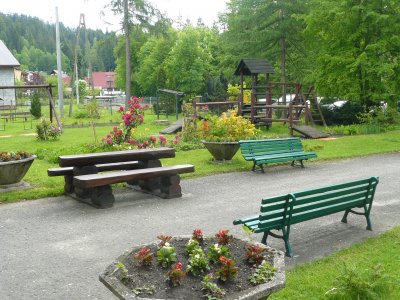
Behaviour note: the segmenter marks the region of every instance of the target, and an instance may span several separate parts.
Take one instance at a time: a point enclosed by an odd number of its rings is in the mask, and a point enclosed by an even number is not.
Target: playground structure
[[[275,122],[287,123],[292,137],[294,130],[310,138],[318,138],[327,136],[327,135],[310,126],[314,126],[318,123],[326,127],[326,124],[313,87],[309,88],[305,94],[302,90],[302,85],[298,83],[269,82],[269,75],[274,73],[272,65],[265,60],[257,59],[242,59],[239,64],[234,74],[240,76],[240,91],[235,101],[229,100],[234,95],[227,95],[226,101],[218,102],[201,102],[194,100],[192,103],[194,110],[194,117],[196,120],[199,116],[199,109],[217,107],[218,112],[222,106],[226,110],[227,108],[238,108],[238,114],[250,120],[253,124],[264,125],[270,127]],[[246,87],[244,82],[244,76],[251,76],[251,87]],[[246,91],[250,91],[250,103],[244,103],[245,95]],[[300,119],[303,114],[305,126],[299,126]],[[260,82],[259,74],[265,75],[264,83]]]
[[[28,112],[23,112],[17,111],[17,107],[12,105],[8,105],[6,106],[0,106],[1,113],[0,114],[0,121],[3,121],[0,124],[0,130],[5,130],[6,126],[6,123],[10,121],[14,121],[20,118],[23,120],[24,125],[24,129],[31,129],[32,127],[31,114]],[[53,115],[55,118],[58,126],[60,130],[62,129],[60,121],[56,112],[53,96],[52,90],[53,86],[51,84],[47,85],[32,85],[14,86],[16,85],[10,86],[0,86],[0,90],[11,89],[15,90],[18,89],[46,89],[49,99],[50,115],[50,122],[53,122]],[[30,128],[26,128],[26,124],[30,122]]]

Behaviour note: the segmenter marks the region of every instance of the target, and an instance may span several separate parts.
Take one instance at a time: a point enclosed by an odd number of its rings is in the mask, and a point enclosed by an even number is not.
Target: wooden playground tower
[[[300,116],[304,113],[306,127],[310,124],[313,126],[318,122],[322,125],[326,126],[326,124],[314,91],[312,87],[305,93],[302,92],[302,85],[298,83],[269,82],[269,75],[274,73],[273,67],[268,61],[261,59],[242,59],[239,64],[234,74],[240,76],[240,92],[238,102],[238,114],[249,119],[255,124],[263,124],[267,126],[271,126],[273,122],[281,122],[288,123],[291,135],[293,135],[293,130],[296,130],[296,126],[300,121]],[[250,103],[244,103],[245,95],[245,90],[251,90]],[[244,76],[251,76],[251,86],[245,88],[244,81]],[[261,83],[259,79],[259,74],[265,74],[265,82]]]

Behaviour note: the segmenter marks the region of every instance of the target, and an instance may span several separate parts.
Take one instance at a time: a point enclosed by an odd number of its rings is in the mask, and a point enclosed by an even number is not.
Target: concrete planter
[[[10,185],[19,183],[23,178],[26,174],[30,167],[36,157],[36,156],[32,155],[34,156],[24,159],[5,162],[0,162],[0,186]]]
[[[272,256],[272,265],[277,268],[275,275],[271,280],[263,284],[252,286],[239,292],[228,294],[222,299],[233,300],[257,300],[266,299],[273,293],[285,287],[284,258],[284,253],[264,245],[260,244],[262,246],[266,248],[269,255]],[[134,247],[116,259],[116,261],[109,265],[102,274],[100,274],[99,279],[104,285],[120,299],[129,300],[127,299],[146,300],[173,300],[176,298],[147,298],[146,295],[136,295],[133,291],[123,284],[118,276],[119,269],[117,266],[119,262],[130,264],[129,259],[132,259],[133,255],[140,250],[142,246],[152,247],[156,246],[158,242],[147,244]],[[174,244],[174,240],[180,240],[184,239],[186,242],[191,238],[187,236],[178,236],[171,239],[171,244]],[[247,241],[239,240],[245,244],[249,243]],[[154,282],[148,282],[149,286]],[[197,297],[193,297],[192,299],[197,299]]]
[[[238,142],[214,142],[202,141],[202,142],[206,148],[212,155],[217,161],[230,160],[231,160],[238,150],[240,146]]]

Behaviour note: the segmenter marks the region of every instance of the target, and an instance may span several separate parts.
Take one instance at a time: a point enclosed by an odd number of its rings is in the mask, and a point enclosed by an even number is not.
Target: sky
[[[9,0],[2,0],[0,6],[0,12],[8,14],[15,13],[37,17],[50,23],[55,23],[56,19],[55,7],[58,7],[58,17],[60,22],[64,23],[65,27],[76,28],[79,24],[80,13],[85,14],[85,23],[87,28],[96,29],[101,29],[105,31],[119,30],[121,26],[118,23],[118,19],[107,9],[103,7],[111,2],[108,0]],[[189,19],[195,25],[200,16],[205,24],[211,26],[218,18],[218,13],[223,12],[225,7],[226,0],[147,0],[162,12],[165,12],[168,17],[175,19],[181,16],[183,21]],[[104,11],[104,17],[100,12]]]

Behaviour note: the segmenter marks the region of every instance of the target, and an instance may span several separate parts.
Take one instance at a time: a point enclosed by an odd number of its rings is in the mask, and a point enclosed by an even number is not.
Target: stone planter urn
[[[211,270],[199,275],[187,274],[182,280],[181,284],[177,286],[173,286],[166,281],[166,273],[171,267],[163,269],[157,262],[157,248],[159,241],[148,244],[134,247],[120,256],[100,274],[99,279],[110,291],[120,299],[126,299],[146,300],[155,299],[159,300],[190,299],[204,299],[204,293],[201,283],[202,277],[210,272],[215,273],[213,268],[219,268],[219,265],[212,265]],[[228,282],[218,282],[221,288],[225,289],[226,292],[222,299],[235,300],[259,300],[268,298],[269,295],[285,287],[284,258],[284,253],[259,243],[256,243],[265,249],[265,260],[276,269],[272,277],[267,282],[256,285],[251,284],[248,278],[254,270],[250,264],[245,260],[244,254],[246,246],[250,242],[237,238],[233,238],[229,245],[232,255],[235,259],[236,265],[238,268],[238,276]],[[171,239],[170,244],[176,248],[177,260],[183,264],[184,268],[188,266],[187,256],[185,256],[185,246],[191,237],[188,236],[176,236]],[[139,266],[137,262],[133,257],[144,246],[148,248],[155,256],[149,266]],[[216,242],[216,238],[204,237],[203,251],[212,244]]]
[[[207,150],[211,153],[215,160],[219,161],[230,160],[231,160],[236,153],[239,149],[240,146],[238,142],[214,142],[202,141]]]
[[[13,185],[18,185],[26,174],[30,167],[36,157],[34,154],[33,156],[23,159],[19,160],[15,160],[4,162],[0,162],[0,187],[5,187]]]

